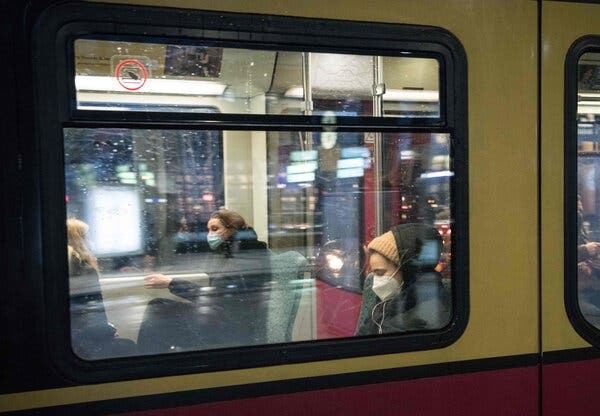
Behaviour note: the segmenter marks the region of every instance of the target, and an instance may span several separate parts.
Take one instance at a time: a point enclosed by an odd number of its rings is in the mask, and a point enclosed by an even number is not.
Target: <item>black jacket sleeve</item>
[[[182,298],[193,301],[202,295],[202,287],[194,283],[178,278],[173,278],[168,287],[169,291],[173,294]]]
[[[363,288],[361,307],[356,329],[355,330],[355,335],[360,336],[377,334],[378,329],[371,317],[372,310],[379,301],[372,289],[373,281],[373,275],[369,274],[365,280]]]
[[[105,349],[106,345],[113,341],[116,331],[108,322],[97,272],[92,268],[79,262],[76,258],[70,268],[71,273],[70,288],[71,334],[73,350],[80,356],[84,358],[98,358]]]

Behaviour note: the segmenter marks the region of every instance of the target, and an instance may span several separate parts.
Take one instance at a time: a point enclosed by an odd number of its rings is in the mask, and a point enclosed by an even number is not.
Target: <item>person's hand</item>
[[[585,244],[585,248],[590,258],[596,258],[600,257],[600,243],[598,242],[592,242]]]
[[[578,279],[581,280],[587,280],[591,279],[592,275],[592,269],[588,263],[586,262],[579,262],[578,265]]]
[[[144,282],[144,287],[154,289],[169,288],[168,287],[172,280],[172,278],[161,274],[152,274],[145,277]]]
[[[130,273],[141,272],[141,270],[136,267],[130,266],[125,266],[119,269],[119,271],[123,273]]]

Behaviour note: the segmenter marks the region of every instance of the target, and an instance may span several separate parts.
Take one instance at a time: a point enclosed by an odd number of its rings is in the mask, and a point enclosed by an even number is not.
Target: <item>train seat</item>
[[[267,339],[269,343],[275,343],[288,342],[292,341],[292,335],[297,315],[304,286],[304,275],[308,263],[306,258],[296,251],[287,251],[279,254],[273,254],[271,258],[271,263],[272,281],[269,305],[267,315]]]

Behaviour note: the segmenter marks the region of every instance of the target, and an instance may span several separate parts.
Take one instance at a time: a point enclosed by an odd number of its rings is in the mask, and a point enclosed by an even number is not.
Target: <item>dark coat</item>
[[[436,271],[418,275],[412,282],[407,282],[397,296],[383,303],[372,290],[373,280],[373,274],[369,275],[365,280],[362,303],[356,331],[357,336],[378,334],[379,328],[373,320],[382,325],[382,333],[400,333],[411,331],[438,329],[446,325],[451,317],[451,303],[449,289],[443,285],[440,276]],[[382,322],[384,306],[385,306],[385,317]]]
[[[238,231],[232,238],[224,242],[217,250],[198,254],[197,258],[199,271],[209,275],[209,288],[180,279],[174,278],[169,287],[171,293],[189,300],[196,301],[210,292],[221,296],[258,289],[264,289],[264,284],[270,282],[270,271],[269,254],[266,243],[257,240],[257,236],[253,229],[249,228],[242,231]]]
[[[71,342],[74,353],[84,359],[98,359],[135,354],[135,345],[131,340],[116,338],[116,329],[108,322],[97,271],[73,255],[69,262],[69,269],[71,332]]]
[[[198,271],[209,275],[209,286],[203,286],[184,280],[176,278],[172,280],[169,286],[170,293],[191,301],[193,305],[188,305],[163,299],[152,301],[144,319],[137,344],[145,344],[155,353],[160,343],[173,344],[168,348],[199,349],[221,348],[231,346],[266,344],[266,324],[271,278],[269,252],[265,243],[258,241],[256,233],[251,228],[237,232],[231,240],[226,241],[215,251],[200,253],[196,256]],[[146,342],[151,333],[158,333],[169,334],[170,340],[165,339]],[[162,331],[157,328],[163,327]]]

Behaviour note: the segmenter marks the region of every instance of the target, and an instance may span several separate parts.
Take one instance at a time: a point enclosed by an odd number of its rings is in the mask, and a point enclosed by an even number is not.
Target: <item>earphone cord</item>
[[[371,316],[372,320],[378,328],[378,334],[382,334],[382,327],[385,317],[385,309],[387,302],[388,301],[381,301],[374,306],[372,310]],[[381,322],[379,323],[375,320],[374,315],[375,309],[382,304],[383,304],[382,317]]]

